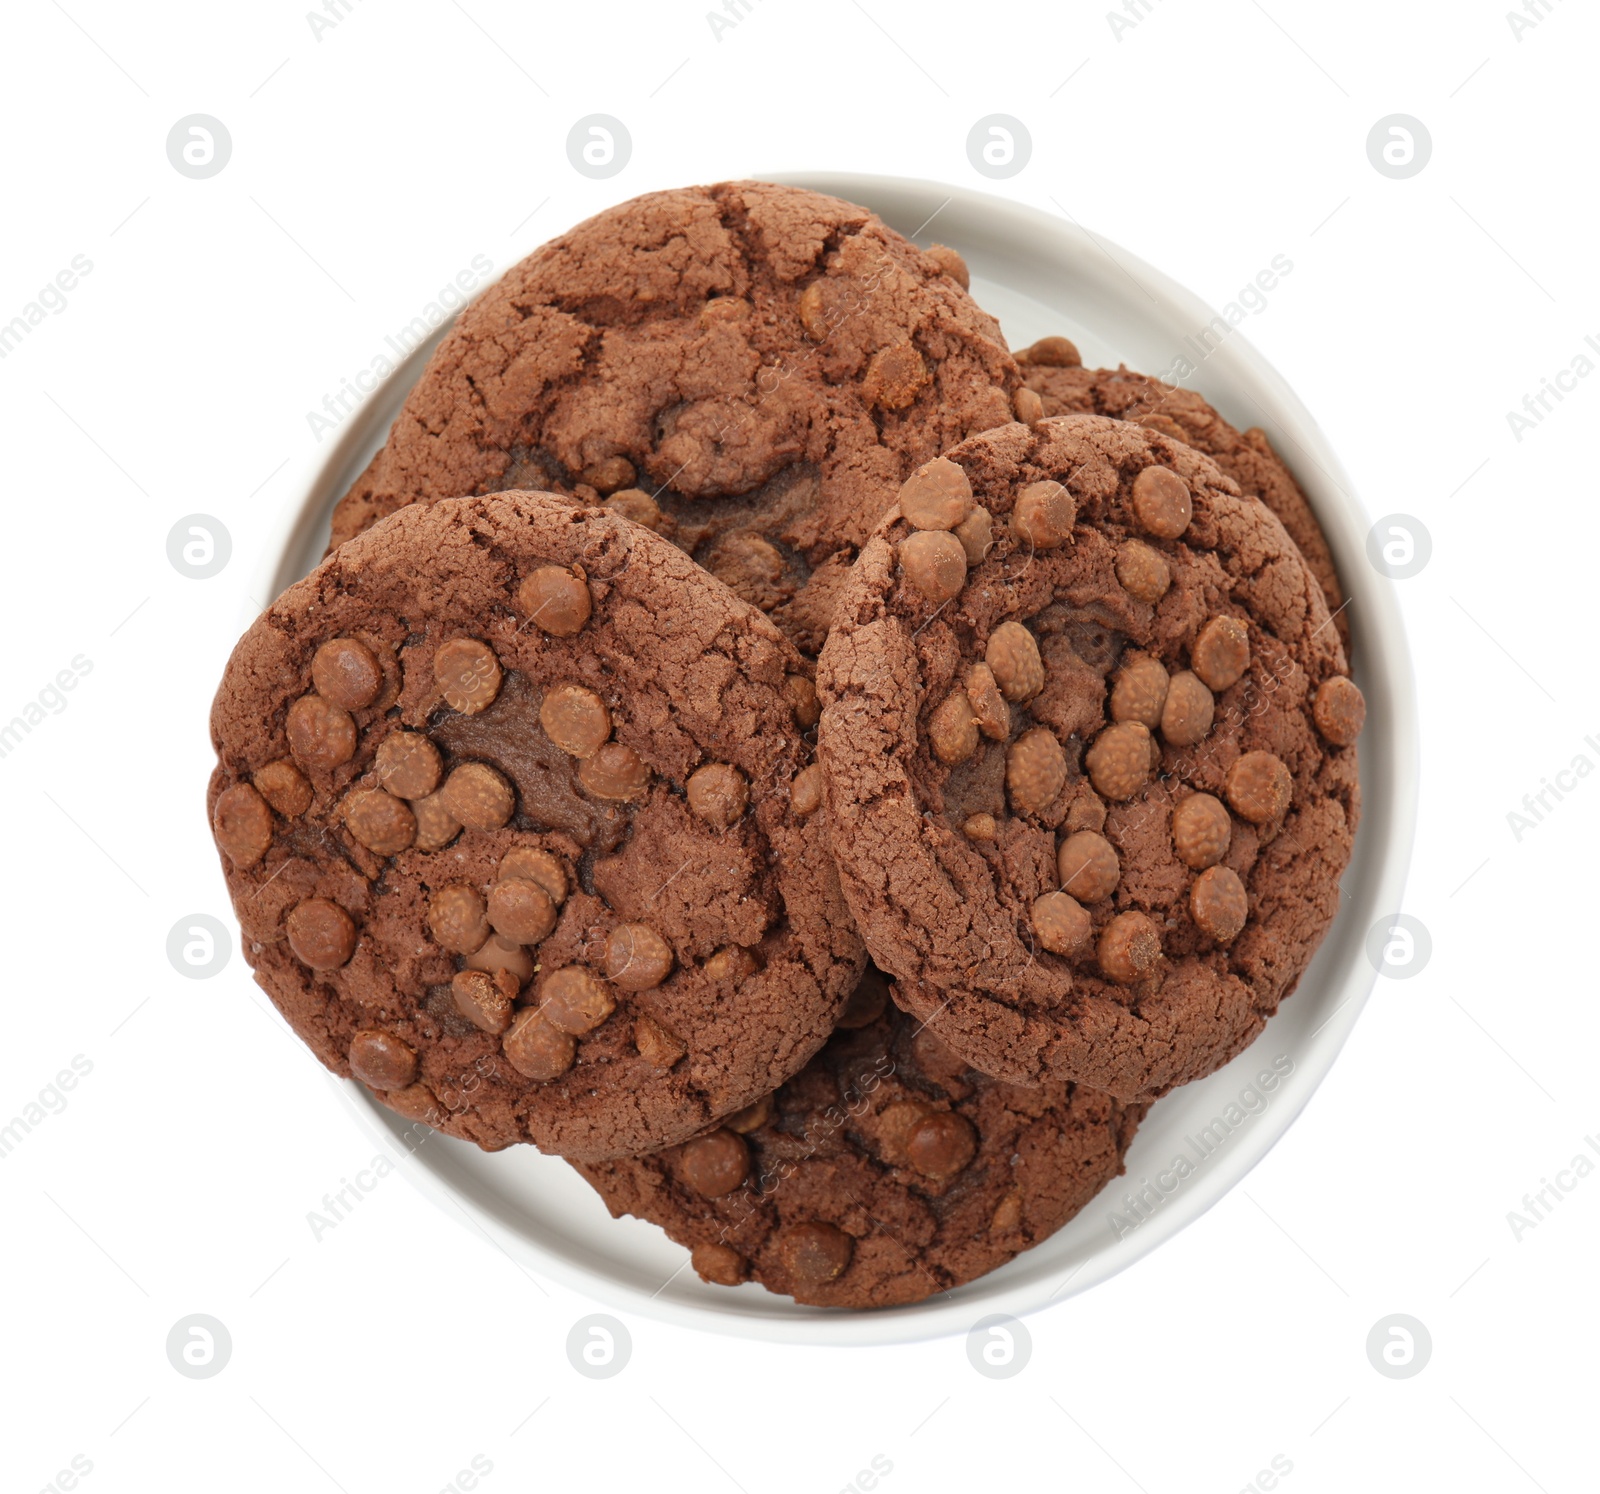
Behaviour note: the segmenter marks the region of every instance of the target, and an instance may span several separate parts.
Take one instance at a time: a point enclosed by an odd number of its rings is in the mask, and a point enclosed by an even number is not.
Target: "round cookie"
[[[490,1149],[521,1141],[586,1159],[641,1152],[683,1138],[774,1088],[822,1045],[865,960],[837,887],[799,716],[813,721],[815,698],[800,658],[775,627],[662,539],[612,513],[543,494],[513,493],[412,506],[344,546],[261,615],[234,650],[212,709],[215,770],[207,805],[255,978],[324,1065],[365,1082],[390,1107]]]
[[[1016,354],[1026,387],[1040,396],[1043,417],[1088,412],[1131,421],[1164,433],[1210,456],[1247,496],[1258,497],[1279,518],[1318,581],[1347,653],[1350,643],[1343,591],[1327,540],[1302,489],[1259,427],[1240,432],[1223,418],[1197,393],[1121,367],[1114,369],[1084,369],[1075,346],[1063,337],[1046,337]]]
[[[863,1309],[912,1303],[972,1281],[1055,1232],[1123,1169],[1123,1158],[1144,1108],[1060,1081],[1030,1088],[997,1081],[971,1068],[936,1037],[890,1004],[877,971],[870,971],[859,997],[822,1053],[777,1092],[715,1130],[652,1157],[578,1166],[615,1215],[632,1214],[655,1223],[690,1252],[701,1279],[730,1286],[749,1279],[805,1304]]]
[[[331,541],[335,546],[400,506],[420,500],[523,487],[601,499],[672,539],[747,601],[769,612],[808,655],[821,649],[834,588],[909,471],[970,434],[1009,421],[1020,377],[997,324],[967,295],[962,261],[948,249],[920,250],[863,208],[800,188],[745,181],[647,194],[607,210],[550,242],[511,269],[461,314],[406,400],[385,445],[335,510]]]
[[[1141,426],[1083,414],[1008,427],[973,438],[908,483],[973,494],[956,530],[918,529],[894,511],[862,550],[818,670],[823,709],[819,750],[842,884],[874,960],[898,978],[896,998],[977,1068],[1018,1083],[1070,1078],[1126,1099],[1153,1094],[1207,1073],[1245,1046],[1294,985],[1336,912],[1359,809],[1355,741],[1364,712],[1319,587],[1280,522],[1195,450]],[[921,515],[927,507],[916,490],[899,507]]]

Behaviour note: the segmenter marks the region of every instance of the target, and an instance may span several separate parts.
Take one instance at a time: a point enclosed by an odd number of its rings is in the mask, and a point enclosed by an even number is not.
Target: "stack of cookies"
[[[213,708],[209,816],[255,978],[321,1061],[403,1115],[491,1150],[525,1142],[569,1158],[615,1213],[645,1217],[688,1248],[701,1277],[843,1308],[903,1304],[954,1289],[1049,1236],[1112,1178],[1150,1101],[1238,1054],[1292,989],[1334,916],[1359,808],[1355,746],[1365,707],[1347,672],[1336,574],[1305,497],[1259,431],[1239,433],[1194,395],[1127,371],[1088,370],[1059,336],[1012,355],[949,248],[918,249],[858,205],[794,188],[744,182],[647,195],[602,214],[535,252],[464,312],[407,399],[385,445],[336,510],[328,557],[258,618],[232,654]]]

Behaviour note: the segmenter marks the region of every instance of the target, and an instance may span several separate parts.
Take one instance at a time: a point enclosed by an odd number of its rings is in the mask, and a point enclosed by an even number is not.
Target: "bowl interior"
[[[1271,368],[1237,331],[1224,338],[1185,381],[1237,426],[1261,425],[1302,483],[1328,538],[1346,590],[1356,676],[1370,707],[1360,749],[1364,809],[1339,918],[1294,993],[1250,1050],[1219,1072],[1155,1103],[1127,1157],[1127,1173],[1049,1240],[975,1283],[913,1307],[867,1312],[803,1308],[751,1284],[733,1290],[702,1284],[687,1265],[687,1252],[639,1220],[612,1221],[597,1195],[562,1160],[520,1147],[493,1154],[408,1123],[367,1098],[358,1085],[331,1079],[363,1125],[407,1158],[403,1170],[442,1206],[491,1238],[531,1270],[558,1278],[617,1307],[713,1331],[779,1340],[858,1344],[905,1341],[964,1331],[985,1312],[1025,1314],[1080,1292],[1131,1263],[1194,1219],[1237,1182],[1287,1128],[1333,1061],[1376,978],[1363,948],[1374,920],[1399,908],[1414,824],[1416,734],[1409,658],[1388,583],[1365,561],[1367,518],[1314,420]],[[1089,365],[1127,365],[1159,375],[1215,313],[1159,272],[1068,221],[976,192],[933,183],[847,174],[806,174],[776,178],[861,202],[920,244],[948,243],[968,260],[974,295],[1000,322],[1012,347],[1054,332],[1072,337]],[[273,596],[314,567],[326,544],[330,510],[381,443],[444,327],[377,388],[316,465],[264,560],[257,595]]]

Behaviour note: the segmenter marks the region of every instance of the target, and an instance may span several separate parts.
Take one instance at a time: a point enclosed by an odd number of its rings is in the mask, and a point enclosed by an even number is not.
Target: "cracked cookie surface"
[[[800,188],[746,181],[649,194],[600,213],[517,263],[462,314],[409,395],[386,443],[334,512],[333,546],[409,502],[513,488],[536,488],[605,501],[667,536],[781,626],[809,655],[821,648],[834,593],[855,553],[911,469],[976,431],[1007,422],[1020,376],[997,325],[967,294],[958,255],[918,249],[863,208]]]
[[[1016,1083],[1070,1078],[1127,1099],[1158,1093],[1211,1071],[1247,1044],[1296,983],[1336,912],[1359,809],[1355,740],[1365,713],[1317,582],[1279,521],[1200,453],[1152,429],[1095,415],[1072,415],[983,433],[914,475],[854,567],[818,670],[823,707],[819,751],[842,885],[875,962],[897,977],[896,998],[972,1064]]]
[[[256,620],[231,656],[211,714],[217,760],[207,804],[249,961],[259,983],[324,1065],[365,1084],[393,1109],[491,1149],[523,1140],[576,1157],[613,1157],[671,1143],[764,1094],[803,1065],[827,1037],[864,961],[828,856],[818,793],[795,793],[816,776],[804,730],[816,720],[808,666],[775,627],[662,539],[616,514],[540,493],[505,493],[408,507],[339,549]]]
[[[1144,1109],[1061,1081],[1025,1087],[993,1079],[971,1068],[933,1034],[889,1004],[882,975],[870,969],[832,1039],[804,1070],[770,1096],[716,1130],[655,1156],[578,1167],[615,1215],[632,1214],[655,1223],[691,1251],[691,1263],[704,1280],[732,1286],[748,1280],[807,1304],[857,1308],[902,1305],[951,1290],[992,1270],[1055,1232],[1117,1174]]]
[[[1026,387],[1040,395],[1043,417],[1085,412],[1132,421],[1177,439],[1211,457],[1246,495],[1260,498],[1282,523],[1316,577],[1348,654],[1350,643],[1344,595],[1328,542],[1303,491],[1260,427],[1241,431],[1229,423],[1197,393],[1127,369],[1083,368],[1076,349],[1066,338],[1048,337],[1017,354]]]

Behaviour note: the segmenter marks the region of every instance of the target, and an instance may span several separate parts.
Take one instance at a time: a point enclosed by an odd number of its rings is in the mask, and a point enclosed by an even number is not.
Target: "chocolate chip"
[[[601,1024],[615,1008],[615,1001],[606,984],[581,966],[567,966],[553,972],[545,978],[539,990],[539,1009],[550,1024],[560,1031],[574,1035],[585,1034]]]
[[[1058,481],[1041,481],[1028,484],[1020,491],[1012,511],[1011,527],[1021,540],[1037,550],[1047,550],[1059,547],[1070,540],[1076,519],[1076,503],[1072,496]]]
[[[695,1244],[691,1251],[691,1266],[704,1282],[732,1287],[741,1284],[747,1277],[748,1265],[744,1257],[731,1247],[718,1241]]]
[[[447,704],[464,715],[478,714],[493,703],[499,693],[502,677],[499,661],[489,647],[478,639],[458,638],[445,643],[436,651],[434,662],[435,680]]]
[[[419,732],[395,731],[379,744],[374,761],[374,769],[380,785],[390,793],[406,800],[424,799],[437,789],[442,773],[442,759],[439,750],[429,738]]]
[[[624,991],[641,991],[654,988],[667,978],[673,968],[674,958],[672,948],[655,929],[641,923],[622,923],[613,928],[607,937],[602,967],[607,979]]]
[[[1214,717],[1214,699],[1209,689],[1192,671],[1182,671],[1172,677],[1160,720],[1161,735],[1171,745],[1182,747],[1192,746],[1203,740],[1210,731]]]
[[[1351,745],[1358,737],[1364,724],[1366,709],[1363,693],[1349,678],[1334,675],[1323,682],[1314,698],[1313,717],[1319,731],[1330,744],[1339,747]]]
[[[1231,615],[1211,618],[1202,629],[1191,650],[1191,665],[1195,675],[1214,692],[1225,690],[1241,678],[1249,666],[1250,652],[1248,629],[1244,621]]]
[[[988,510],[980,506],[974,506],[971,512],[952,531],[962,546],[968,565],[977,565],[986,558],[993,545],[992,517]]]
[[[576,1043],[572,1036],[555,1028],[533,1007],[519,1012],[502,1038],[502,1049],[511,1066],[525,1077],[540,1082],[552,1081],[572,1068],[576,1055]]]
[[[507,992],[490,972],[472,969],[459,971],[452,977],[451,992],[457,1011],[482,1031],[495,1035],[503,1033],[510,1027],[513,1016],[512,994]],[[507,982],[516,990],[514,978]]]
[[[413,1083],[418,1076],[418,1057],[413,1049],[397,1037],[381,1029],[363,1029],[353,1034],[348,1051],[348,1060],[354,1077],[372,1089],[386,1091],[402,1089]]]
[[[525,947],[492,932],[477,949],[465,956],[463,963],[466,968],[484,971],[490,974],[506,973],[515,978],[520,986],[535,974],[535,962]]]
[[[580,760],[578,776],[581,784],[591,795],[604,800],[621,802],[641,799],[648,791],[651,775],[649,769],[631,747],[613,741],[605,744],[591,756]]]
[[[611,737],[612,725],[609,711],[596,693],[580,685],[567,683],[554,686],[544,694],[539,710],[540,723],[549,739],[563,751],[580,759],[592,756]]]
[[[1066,756],[1061,746],[1050,729],[1040,726],[1023,733],[1008,749],[1006,763],[1006,786],[1014,811],[1023,814],[1037,814],[1052,803],[1065,785],[1067,770]]]
[[[686,1045],[670,1030],[646,1015],[640,1015],[634,1021],[634,1044],[641,1057],[653,1067],[664,1070],[671,1068],[684,1057],[687,1051]]]
[[[457,882],[438,887],[430,896],[427,918],[430,931],[435,942],[442,948],[453,953],[469,954],[479,949],[489,937],[491,931],[487,920],[485,902],[476,889],[465,883]]]
[[[636,469],[628,459],[619,455],[612,455],[585,467],[580,474],[580,480],[600,493],[609,493],[615,490],[628,488],[636,479]]]
[[[325,898],[314,897],[298,903],[286,918],[286,931],[290,948],[300,962],[313,969],[324,970],[339,968],[349,961],[356,947],[357,931],[353,919],[341,906]]]
[[[1266,824],[1279,818],[1288,808],[1292,793],[1292,778],[1286,765],[1273,754],[1263,751],[1250,751],[1238,758],[1226,774],[1224,790],[1228,802],[1234,811],[1252,824]]]
[[[1128,721],[1109,726],[1098,735],[1085,756],[1085,764],[1095,788],[1107,798],[1119,801],[1130,799],[1145,787],[1151,774],[1150,748],[1152,740],[1148,729],[1138,722]]]
[[[453,769],[439,793],[445,808],[461,825],[470,830],[483,831],[499,829],[509,821],[516,807],[512,787],[498,771],[480,763],[465,763]]]
[[[679,1153],[677,1170],[684,1184],[704,1198],[721,1198],[738,1188],[744,1181],[749,1169],[749,1151],[741,1136],[725,1128],[724,1127],[684,1144]]]
[[[1116,675],[1110,698],[1110,713],[1114,721],[1136,721],[1153,731],[1161,722],[1162,710],[1168,696],[1169,678],[1167,671],[1157,659],[1146,655],[1130,660]]]
[[[862,392],[870,405],[890,411],[903,409],[911,405],[930,381],[930,376],[922,355],[910,341],[903,341],[880,350],[872,355],[862,382]]]
[[[1004,741],[1009,737],[1011,728],[1011,711],[992,670],[986,662],[972,665],[966,677],[966,693],[979,730],[990,739]],[[1042,661],[1039,673],[1042,682]]]
[[[1093,924],[1091,916],[1073,896],[1061,891],[1046,892],[1033,903],[1031,911],[1031,924],[1041,947],[1064,956],[1075,956],[1086,950],[1093,937]]]
[[[752,308],[748,301],[736,296],[720,295],[711,298],[701,307],[700,320],[705,327],[741,322],[750,315]]]
[[[785,1272],[803,1289],[814,1289],[837,1279],[849,1266],[853,1252],[853,1238],[835,1226],[821,1221],[805,1221],[784,1226],[777,1235],[773,1246]]]
[[[349,712],[315,694],[307,694],[294,701],[287,712],[286,733],[291,754],[299,765],[309,769],[331,769],[349,761],[354,755],[357,743],[356,725]]]
[[[808,285],[799,298],[797,310],[806,336],[813,341],[823,342],[833,328],[835,306],[840,298],[841,288],[826,279],[819,279]]]
[[[977,1151],[977,1134],[972,1124],[961,1115],[948,1111],[935,1111],[920,1122],[906,1141],[906,1154],[909,1164],[918,1172],[926,1176],[941,1179],[955,1176],[971,1162]]]
[[[750,950],[737,945],[728,945],[718,950],[706,960],[702,968],[705,975],[713,981],[738,984],[756,972],[761,967]]]
[[[719,830],[730,828],[744,815],[749,802],[749,786],[744,776],[737,768],[721,763],[707,763],[691,774],[686,784],[686,797],[691,811],[707,824]]]
[[[942,244],[933,244],[923,251],[926,258],[932,261],[939,271],[958,283],[964,289],[970,289],[970,275],[964,259],[957,251]]]
[[[396,1112],[414,1121],[427,1121],[435,1117],[437,1108],[437,1097],[426,1084],[414,1083],[397,1090],[378,1094],[381,1101]]]
[[[1070,340],[1062,336],[1048,336],[1038,340],[1015,354],[1016,361],[1020,364],[1053,367],[1081,367],[1081,357],[1077,348]]]
[[[519,610],[547,635],[564,638],[576,635],[590,619],[592,612],[592,597],[585,580],[560,566],[546,565],[533,570],[520,583],[517,596]],[[641,492],[640,497],[654,509],[653,501]]]
[[[876,968],[869,964],[836,1021],[836,1027],[846,1030],[858,1030],[877,1020],[887,1007],[889,1000],[887,978]]]
[[[729,1129],[741,1135],[747,1135],[768,1124],[773,1116],[774,1108],[773,1095],[769,1093],[747,1107],[725,1118],[724,1125]]]
[[[513,848],[502,857],[496,874],[500,880],[519,879],[532,882],[541,888],[554,905],[560,906],[568,896],[568,880],[562,861],[552,853],[542,849],[518,846]]]
[[[1001,693],[1008,702],[1022,703],[1037,695],[1044,685],[1045,673],[1037,642],[1031,632],[1019,622],[1008,620],[1000,624],[990,636],[985,652],[985,661]]]
[[[1061,888],[1082,903],[1095,903],[1107,898],[1115,891],[1120,879],[1120,861],[1114,848],[1104,836],[1090,831],[1082,831],[1069,835],[1060,845],[1057,855],[1057,865]]]
[[[255,864],[266,853],[273,839],[273,815],[267,801],[253,785],[241,783],[232,786],[219,795],[213,814],[213,828],[215,841],[237,868],[245,868]]]
[[[502,877],[490,887],[487,902],[487,918],[494,930],[505,938],[524,945],[536,944],[548,936],[555,926],[557,918],[556,906],[544,889],[532,880]]]
[[[394,856],[408,848],[415,840],[417,825],[412,810],[400,799],[381,789],[357,789],[347,796],[342,805],[342,816],[347,829],[356,841],[379,856]]]
[[[415,845],[419,850],[430,851],[441,849],[449,844],[461,830],[462,826],[446,807],[442,793],[437,792],[425,798],[414,802],[412,808],[417,827]]]
[[[972,487],[964,470],[953,461],[940,457],[917,468],[899,489],[898,500],[902,516],[917,530],[951,530],[961,523],[973,509]]]
[[[1191,916],[1203,935],[1219,943],[1227,943],[1237,936],[1244,926],[1248,915],[1248,898],[1242,881],[1231,868],[1215,865],[1200,873],[1191,890],[1190,897]]]
[[[818,724],[821,710],[820,703],[814,683],[803,675],[790,674],[785,676],[784,693],[790,702],[798,725],[803,732]]]
[[[311,673],[316,694],[335,705],[351,711],[370,706],[382,690],[384,679],[378,661],[366,646],[354,638],[340,637],[323,642],[313,657]]]
[[[1040,394],[1025,386],[1018,389],[1013,398],[1013,409],[1017,422],[1031,425],[1044,418],[1044,406]]]
[[[790,792],[791,811],[799,818],[807,818],[819,808],[823,801],[824,781],[822,771],[818,765],[812,764],[799,772],[794,778]]]
[[[964,691],[955,691],[935,709],[929,721],[928,735],[932,752],[943,764],[954,765],[964,761],[976,750],[979,738],[978,727],[969,699]]]
[[[1011,1191],[1004,1196],[996,1207],[989,1223],[988,1232],[991,1236],[1000,1236],[1013,1233],[1020,1228],[1023,1217],[1022,1196],[1016,1191]]]
[[[1138,600],[1152,604],[1159,602],[1171,586],[1171,570],[1166,558],[1158,551],[1138,540],[1130,540],[1119,546],[1115,568],[1118,582],[1127,592]]]
[[[295,765],[288,759],[279,759],[265,765],[253,775],[253,784],[275,811],[288,818],[295,818],[304,814],[311,806],[313,795],[309,782]]]
[[[1151,466],[1140,472],[1132,485],[1131,496],[1134,515],[1141,528],[1157,538],[1175,539],[1182,535],[1189,525],[1192,515],[1192,504],[1189,489],[1177,473],[1163,466]]]
[[[1231,817],[1222,802],[1210,794],[1196,792],[1178,804],[1172,812],[1171,825],[1173,844],[1179,860],[1192,869],[1199,870],[1215,865],[1227,852],[1231,839]]]
[[[962,542],[955,535],[942,531],[917,531],[898,544],[899,560],[907,580],[930,602],[941,604],[959,595],[966,582],[967,554]]]
[[[962,831],[969,839],[980,842],[992,842],[997,838],[998,830],[997,823],[993,815],[986,813],[978,813],[970,816],[963,822]]]
[[[646,491],[636,488],[627,488],[611,494],[603,505],[630,520],[654,531],[659,531],[662,518],[661,509],[655,499]]]
[[[1100,968],[1108,979],[1119,984],[1137,984],[1155,972],[1161,960],[1161,941],[1156,927],[1146,915],[1131,911],[1119,914],[1104,927],[1098,942],[1097,957]]]
[[[919,1099],[897,1101],[886,1106],[877,1116],[877,1127],[879,1150],[885,1159],[897,1164],[906,1163],[906,1145],[912,1133],[932,1111],[931,1106]]]

